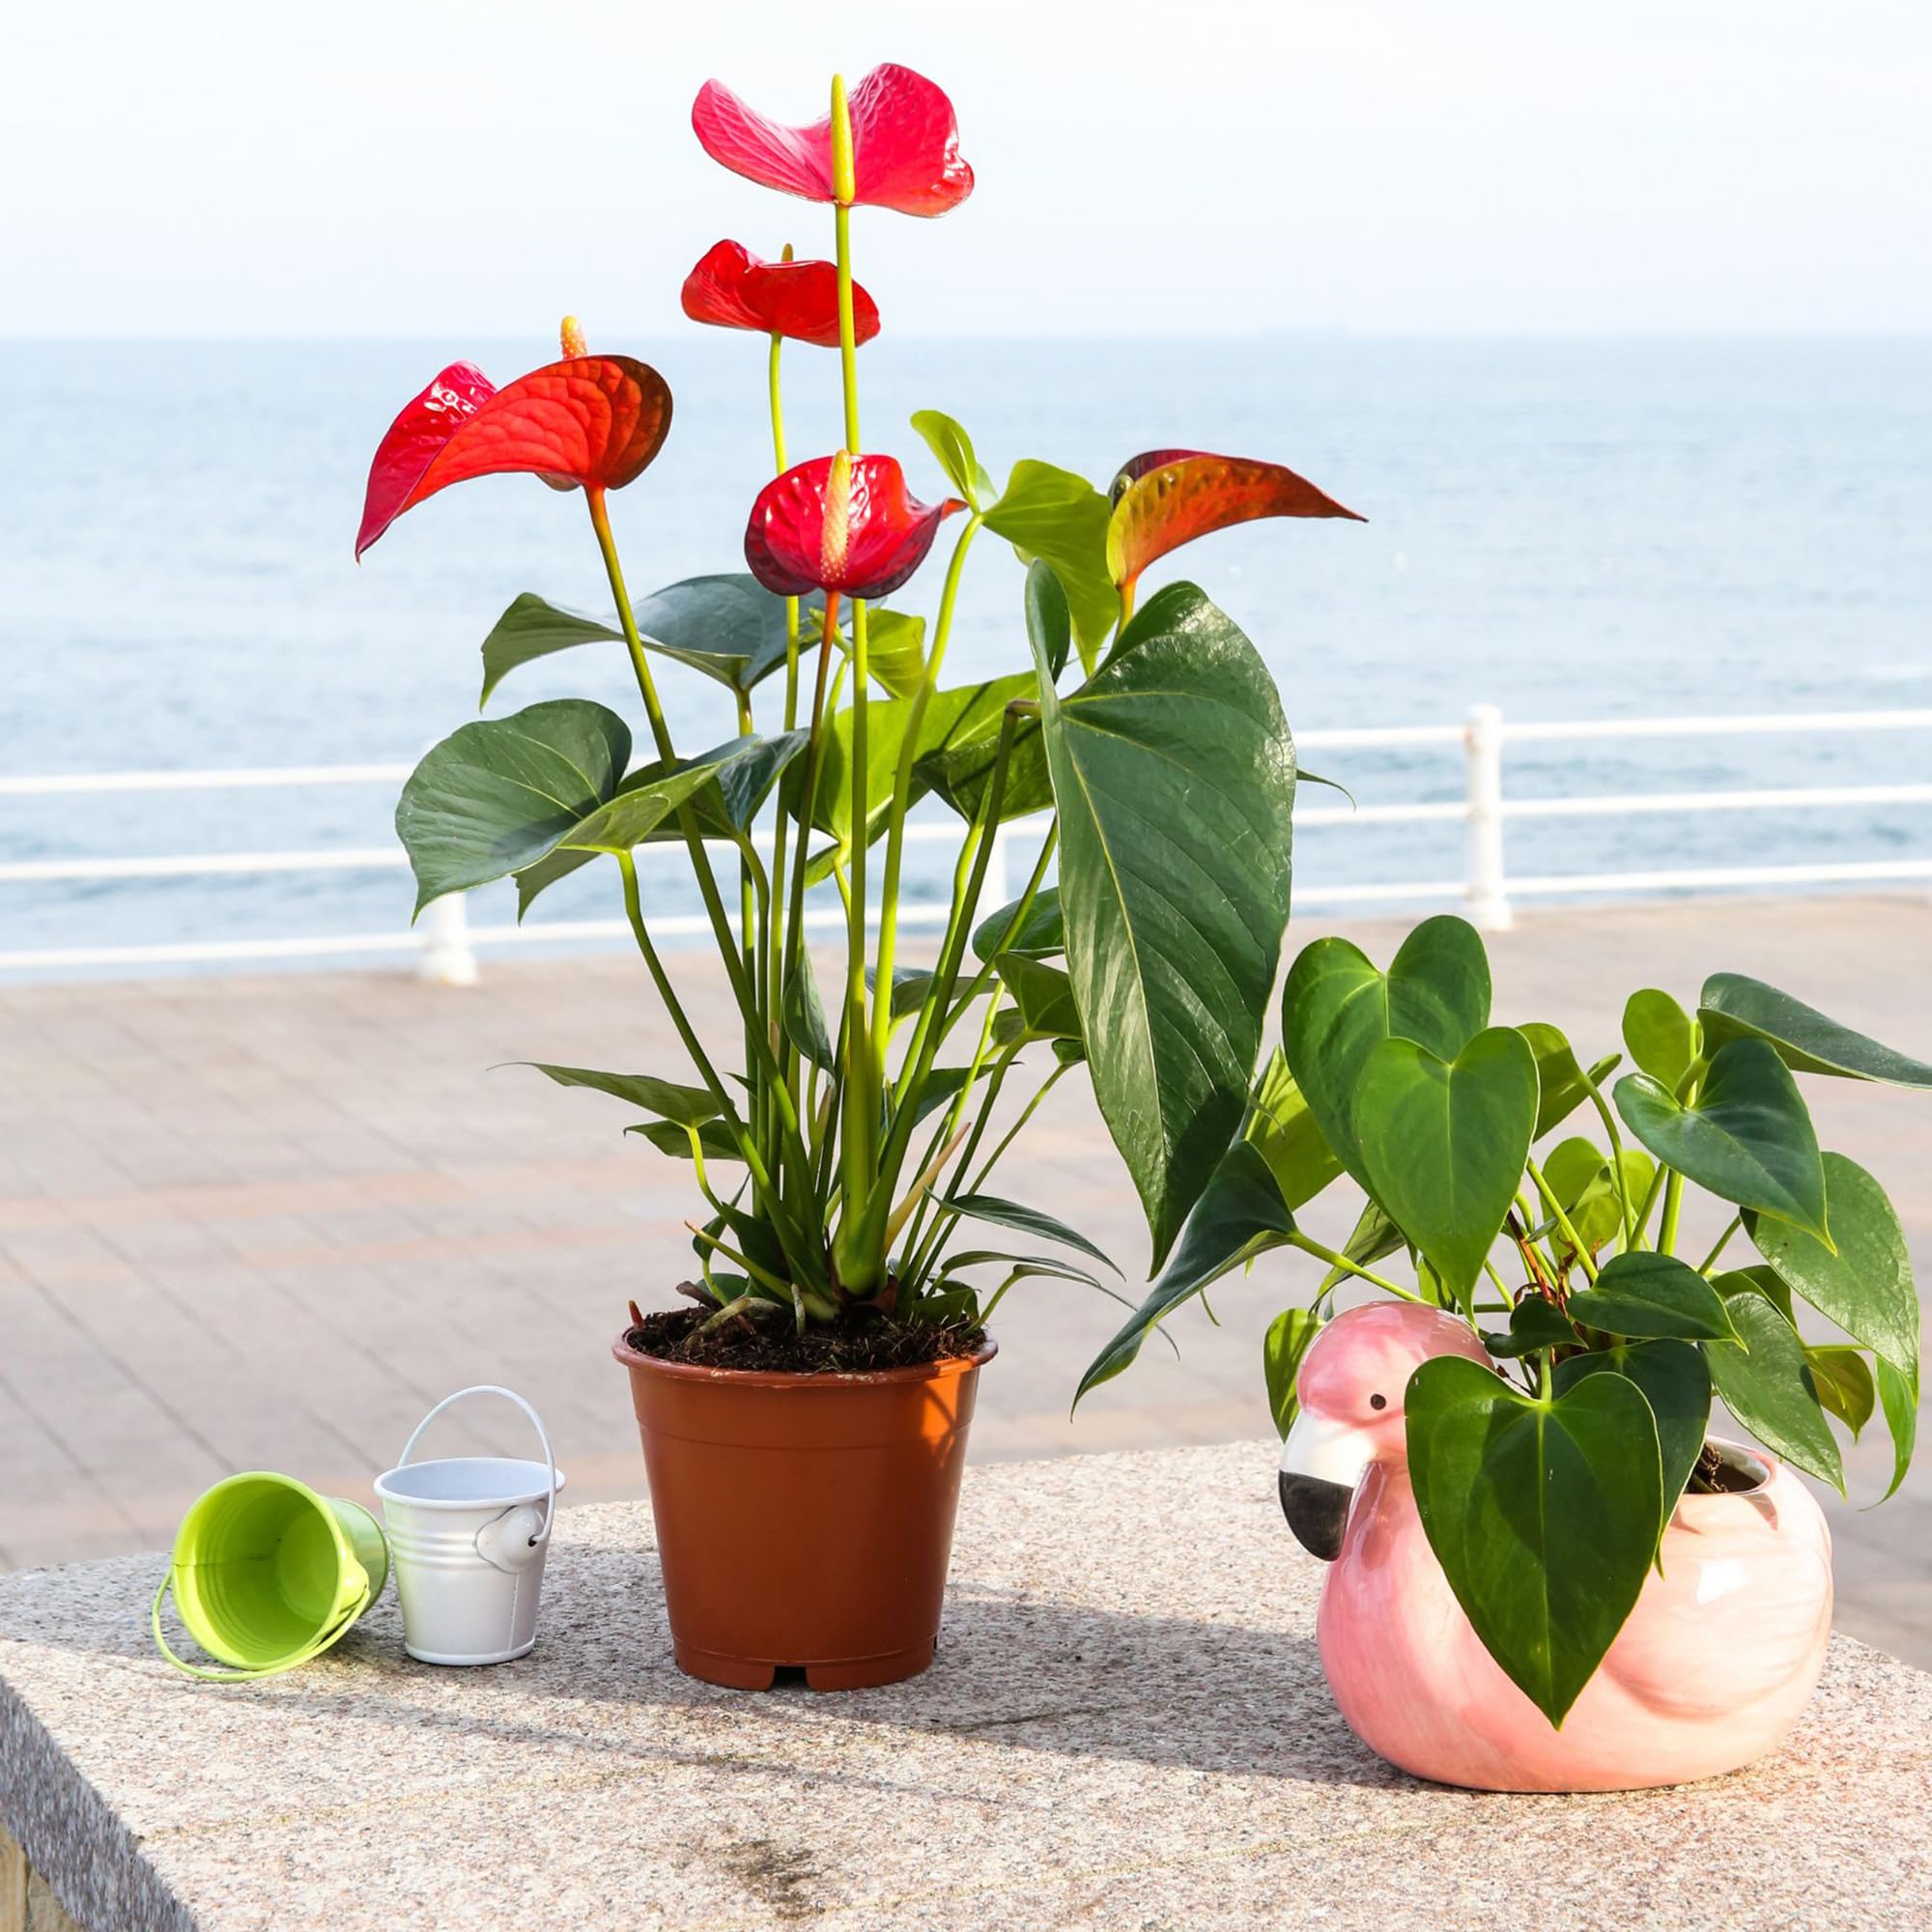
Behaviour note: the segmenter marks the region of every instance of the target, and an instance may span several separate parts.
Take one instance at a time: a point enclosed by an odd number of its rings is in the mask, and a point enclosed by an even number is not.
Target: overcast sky
[[[329,0],[20,3],[0,27],[0,334],[497,337],[544,330],[572,308],[603,338],[669,328],[683,272],[715,239],[829,253],[830,214],[729,178],[702,158],[688,126],[692,94],[712,73],[786,119],[822,113],[828,74],[895,58],[927,72],[952,94],[979,192],[943,222],[862,215],[859,271],[887,297],[887,325],[899,334],[1243,334],[1306,327],[1388,331],[1927,330],[1932,325],[1932,12],[1925,0],[957,0],[920,7],[907,0]]]

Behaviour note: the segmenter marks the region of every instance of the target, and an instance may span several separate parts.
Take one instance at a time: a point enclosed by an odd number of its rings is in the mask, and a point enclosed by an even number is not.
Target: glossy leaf
[[[612,799],[636,792],[649,792],[656,803],[637,843],[680,842],[684,837],[677,808],[680,802],[690,810],[702,836],[748,844],[754,820],[781,772],[808,746],[809,733],[795,731],[773,738],[752,738],[719,748],[723,763],[703,758],[672,766],[674,775],[693,769],[707,774],[694,790],[680,782],[668,792],[657,788],[668,768],[656,761],[626,776]],[[603,847],[578,847],[566,842],[517,873],[520,923],[541,892],[593,861]]]
[[[1065,1223],[1044,1211],[994,1196],[975,1193],[952,1198],[935,1197],[938,1206],[973,1219],[1064,1244],[1085,1254],[1119,1274],[1121,1270],[1102,1250]]]
[[[1497,1664],[1558,1727],[1634,1607],[1656,1548],[1662,1518],[1662,1458],[1650,1406],[1634,1383],[1620,1375],[1589,1375],[1548,1404],[1526,1396],[1477,1363],[1457,1355],[1424,1361],[1409,1380],[1406,1400],[1409,1469],[1423,1528],[1460,1604]]]
[[[1046,1256],[1014,1254],[996,1250],[975,1250],[949,1254],[945,1261],[945,1269],[949,1278],[953,1269],[996,1264],[1007,1264],[1010,1270],[1001,1290],[1021,1279],[1035,1277],[1066,1280],[1104,1290],[1106,1286],[1089,1271],[1064,1260]]]
[[[1239,1264],[1267,1250],[1283,1246],[1296,1227],[1265,1162],[1252,1146],[1237,1141],[1217,1167],[1194,1209],[1173,1256],[1133,1315],[1088,1367],[1075,1393],[1075,1404],[1094,1387],[1122,1373],[1133,1362],[1147,1335],[1177,1308]]]
[[[1083,477],[1044,463],[1025,459],[1014,466],[1000,499],[984,510],[984,526],[1011,543],[1025,563],[1045,562],[1058,580],[1067,602],[1072,628],[1080,643],[1083,663],[1090,666],[1120,621],[1121,602],[1105,561],[1109,508],[1107,499]]]
[[[1558,1198],[1579,1238],[1592,1255],[1618,1236],[1623,1225],[1622,1201],[1608,1155],[1583,1137],[1572,1137],[1558,1144],[1542,1165],[1545,1179]],[[1625,1148],[1622,1154],[1625,1188],[1634,1205],[1643,1202],[1655,1174],[1655,1165],[1644,1150]],[[1566,1257],[1570,1250],[1558,1229],[1555,1236]]]
[[[1896,1492],[1909,1469],[1915,1451],[1918,1386],[1882,1357],[1875,1362],[1874,1373],[1879,1402],[1893,1443],[1894,1464],[1891,1480],[1883,1499],[1888,1499]]]
[[[559,840],[614,794],[631,753],[630,731],[621,719],[599,704],[571,699],[536,704],[507,718],[469,723],[426,753],[405,784],[394,819],[417,881],[416,911],[448,893],[489,883],[542,859]]]
[[[772,594],[746,573],[718,573],[690,578],[661,588],[637,603],[635,613],[645,648],[696,669],[736,693],[747,694],[785,664],[787,651],[786,599]],[[807,644],[816,639],[822,628],[823,596],[813,593],[801,600],[801,628]]]
[[[1749,1212],[1745,1215],[1745,1232],[1778,1276],[1823,1315],[1915,1380],[1918,1374],[1920,1309],[1905,1236],[1897,1215],[1879,1181],[1844,1154],[1827,1152],[1822,1159],[1834,1254],[1804,1230]]]
[[[1050,564],[1037,560],[1028,565],[1023,601],[1027,633],[1037,662],[1043,662],[1053,681],[1057,681],[1072,650],[1071,613],[1065,589]]]
[[[1659,1081],[1645,1072],[1627,1075],[1614,1088],[1615,1106],[1628,1127],[1655,1157],[1719,1198],[1824,1235],[1827,1209],[1825,1180],[1814,1128],[1792,1075],[1768,1042],[1738,1037],[1718,1048],[1695,1100],[1686,1107]]]
[[[1004,1009],[995,1023],[994,1040],[1002,1047],[1024,1039],[1084,1038],[1081,1017],[1068,973],[1055,966],[1009,952],[999,955],[994,963],[999,976],[1012,996],[1014,1005]]]
[[[355,553],[359,558],[398,516],[452,484],[488,474],[523,471],[587,487],[615,490],[631,482],[654,459],[668,431],[671,415],[670,390],[654,368],[627,356],[579,356],[546,366],[486,396],[487,382],[470,364],[452,364],[405,409],[385,435],[372,466]]]
[[[1571,1294],[1569,1311],[1576,1321],[1622,1337],[1741,1341],[1722,1299],[1707,1279],[1687,1264],[1671,1256],[1640,1250],[1614,1256],[1602,1266],[1597,1282]]]
[[[803,596],[816,588],[867,600],[885,597],[904,584],[926,558],[943,519],[963,506],[953,499],[931,506],[910,497],[897,460],[878,455],[846,456],[842,451],[795,466],[763,487],[754,503],[743,544],[748,566],[762,586],[779,596]]]
[[[1379,1261],[1406,1247],[1405,1236],[1378,1202],[1367,1198],[1350,1236],[1337,1252],[1358,1267],[1371,1267]],[[1333,1264],[1321,1281],[1319,1291],[1322,1295],[1352,1278],[1349,1269]],[[1417,1258],[1418,1276],[1428,1265],[1425,1259]]]
[[[1275,1318],[1264,1337],[1263,1353],[1265,1383],[1271,1415],[1281,1437],[1286,1437],[1298,1410],[1296,1383],[1300,1363],[1323,1324],[1319,1315],[1309,1309],[1288,1308]]]
[[[1820,1403],[1849,1428],[1856,1441],[1877,1409],[1877,1394],[1872,1373],[1859,1350],[1839,1345],[1806,1345],[1805,1353]]]
[[[974,929],[971,942],[975,954],[984,963],[1003,951],[1031,958],[1045,958],[1059,955],[1065,949],[1065,933],[1057,887],[1040,888],[1018,929],[1011,929],[1021,902],[1017,898],[980,922]]]
[[[1277,1046],[1264,1066],[1252,1097],[1252,1112],[1243,1136],[1259,1150],[1272,1171],[1287,1206],[1296,1209],[1321,1192],[1344,1172],[1318,1128],[1306,1100],[1290,1072],[1282,1050]]]
[[[1559,1396],[1587,1375],[1615,1371],[1634,1382],[1649,1404],[1659,1438],[1662,1477],[1659,1537],[1666,1527],[1702,1450],[1711,1423],[1712,1380],[1702,1353],[1696,1346],[1681,1340],[1667,1339],[1625,1344],[1568,1357],[1554,1364],[1552,1388]]]
[[[733,768],[748,770],[769,786],[773,757],[796,755],[795,733],[783,741],[768,741],[753,736],[739,736],[672,766],[654,765],[632,775],[606,803],[584,816],[557,841],[560,848],[586,853],[619,853],[646,842],[672,824],[679,808],[694,803],[699,794],[711,788],[721,798]]]
[[[684,1126],[699,1126],[718,1118],[724,1110],[708,1090],[667,1081],[652,1075],[612,1073],[593,1069],[538,1063],[525,1063],[561,1086],[598,1091],[635,1105],[656,1118]]]
[[[794,1048],[810,1063],[827,1072],[837,1071],[836,1056],[809,951],[801,950],[797,964],[783,985],[781,1001],[784,1033]]]
[[[868,613],[867,669],[874,683],[895,698],[910,698],[923,682],[926,667],[924,651],[925,621],[919,615],[876,609]]]
[[[1158,1266],[1242,1121],[1288,913],[1294,754],[1273,681],[1251,642],[1196,586],[1177,583],[1149,601],[1095,676],[1065,698],[1041,685],[1043,733],[1061,824],[1059,884],[1068,964],[1091,1059],[1096,1101],[1144,1202]]]
[[[922,754],[915,769],[920,784],[969,824],[979,820],[987,807],[988,795],[998,756],[998,718],[993,719],[994,729],[975,737],[956,734],[952,741]],[[1010,746],[999,817],[1003,823],[1049,809],[1053,803],[1052,785],[1038,718],[1027,716],[1018,724]]]
[[[971,439],[961,425],[944,412],[928,410],[916,412],[910,419],[911,425],[930,448],[952,485],[974,510],[980,509],[994,494],[990,478],[979,462]]]
[[[959,154],[956,119],[951,101],[935,84],[903,66],[889,64],[872,69],[850,92],[848,105],[852,141],[853,205],[876,206],[918,216],[942,215],[971,194],[974,172]],[[725,168],[771,189],[822,203],[836,202],[830,116],[799,127],[782,124],[753,110],[721,82],[710,79],[698,93],[693,108],[693,128],[706,153]]]
[[[1856,1078],[1914,1089],[1932,1089],[1932,1065],[1904,1055],[1840,1024],[1791,996],[1747,976],[1726,973],[1713,976],[1703,985],[1699,1012],[1708,1041],[1719,1042],[1739,1037],[1768,1039],[1793,1070]]]
[[[1651,987],[1632,994],[1625,1007],[1622,1028],[1623,1037],[1635,1066],[1673,1092],[1689,1070],[1700,1049],[1697,1024],[1668,993]]]
[[[1575,1347],[1578,1340],[1575,1328],[1555,1305],[1539,1294],[1526,1294],[1512,1311],[1508,1331],[1499,1333],[1484,1331],[1480,1337],[1491,1354],[1500,1359],[1518,1358],[1552,1347]]]
[[[1479,1034],[1450,1062],[1407,1038],[1391,1037],[1375,1044],[1362,1065],[1356,1087],[1351,1128],[1375,1196],[1465,1306],[1520,1182],[1536,1118],[1538,1093],[1535,1061],[1529,1045],[1515,1028],[1495,1027]]]
[[[1450,1061],[1488,1024],[1491,997],[1489,965],[1481,938],[1465,921],[1446,915],[1425,920],[1405,941],[1384,976],[1352,942],[1338,938],[1318,940],[1302,950],[1287,977],[1281,1003],[1282,1040],[1288,1063],[1329,1147],[1359,1184],[1370,1187],[1351,1122],[1356,1084],[1372,1049],[1390,1036],[1412,1040]]]
[[[1739,1421],[1776,1454],[1843,1492],[1845,1486],[1840,1453],[1826,1418],[1802,1341],[1776,1307],[1752,1286],[1721,1275],[1715,1285],[1723,1295],[1743,1343],[1708,1343],[1702,1347],[1716,1391]]]
[[[557,609],[531,593],[522,593],[513,601],[484,640],[482,650],[484,672],[478,708],[486,703],[503,675],[524,663],[590,641],[623,642],[622,633],[601,622]]]
[[[726,239],[716,243],[687,275],[680,297],[686,316],[701,324],[754,331],[835,349],[840,342],[836,263],[821,260],[767,262],[737,242]],[[856,281],[852,288],[856,345],[863,345],[878,335],[880,324],[876,303]]]
[[[692,1159],[690,1137],[685,1127],[672,1122],[661,1120],[628,1124],[623,1131],[646,1140],[664,1155],[688,1161]],[[744,1152],[721,1121],[711,1121],[696,1129],[705,1161],[744,1162]]]
[[[1590,1069],[1587,1081],[1566,1035],[1552,1025],[1534,1021],[1519,1027],[1535,1055],[1539,1076],[1539,1107],[1534,1138],[1540,1140],[1588,1099],[1590,1084],[1599,1084],[1622,1056],[1612,1056]]]
[[[1164,450],[1130,459],[1116,481],[1106,543],[1109,573],[1115,584],[1131,585],[1151,562],[1198,537],[1256,519],[1277,517],[1363,519],[1293,471],[1279,465],[1192,451]]]

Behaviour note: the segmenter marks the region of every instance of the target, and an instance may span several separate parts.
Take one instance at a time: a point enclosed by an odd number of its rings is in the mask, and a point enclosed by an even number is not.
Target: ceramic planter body
[[[1833,1598],[1829,1532],[1817,1504],[1792,1472],[1758,1452],[1731,1450],[1762,1466],[1765,1482],[1749,1493],[1684,1495],[1662,1541],[1662,1574],[1652,1573],[1634,1611],[1558,1731],[1503,1674],[1477,1638],[1426,1542],[1406,1469],[1372,1466],[1355,1497],[1340,1556],[1326,1577],[1317,1623],[1321,1657],[1339,1708],[1354,1732],[1383,1757],[1421,1777],[1482,1789],[1541,1792],[1628,1789],[1690,1781],[1742,1767],[1782,1743],[1815,1687],[1829,1641]]]
[[[676,1662],[689,1675],[740,1689],[766,1689],[778,1668],[802,1666],[812,1689],[847,1689],[897,1681],[927,1667],[937,1636],[978,1372],[996,1350],[989,1339],[975,1357],[864,1375],[809,1375],[707,1369],[664,1361],[636,1350],[620,1336],[613,1351],[628,1372],[645,1462]]]
[[[1682,1496],[1662,1541],[1662,1564],[1559,1731],[1504,1674],[1474,1634],[1428,1543],[1409,1480],[1400,1394],[1418,1362],[1450,1351],[1488,1360],[1467,1324],[1435,1310],[1380,1302],[1337,1316],[1307,1353],[1296,1383],[1302,1407],[1282,1453],[1282,1501],[1300,1536],[1329,1492],[1347,1513],[1335,1543],[1310,1542],[1320,1555],[1333,1555],[1317,1617],[1321,1658],[1339,1710],[1363,1743],[1405,1771],[1441,1782],[1488,1790],[1554,1792],[1630,1789],[1687,1782],[1740,1768],[1782,1743],[1816,1686],[1829,1642],[1833,1603],[1830,1535],[1820,1509],[1797,1477],[1762,1450],[1723,1443],[1726,1460],[1761,1478],[1750,1491]]]

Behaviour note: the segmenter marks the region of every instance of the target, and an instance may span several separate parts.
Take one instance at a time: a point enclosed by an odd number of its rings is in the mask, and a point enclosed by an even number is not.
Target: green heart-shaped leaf
[[[1590,1375],[1548,1403],[1528,1397],[1475,1361],[1443,1355],[1422,1363],[1406,1385],[1406,1411],[1410,1474],[1425,1533],[1466,1616],[1500,1667],[1558,1727],[1637,1603],[1657,1545],[1662,1518],[1662,1460],[1653,1414],[1639,1388],[1621,1375]]]
[[[616,791],[630,755],[631,734],[621,719],[601,705],[582,700],[557,700],[531,706],[505,719],[481,721],[464,725],[426,753],[403,788],[395,814],[396,831],[409,855],[417,884],[416,912],[446,894],[493,882],[538,861]]]
[[[1491,996],[1489,965],[1480,936],[1465,921],[1445,914],[1425,921],[1408,935],[1384,976],[1353,943],[1336,937],[1315,941],[1297,955],[1283,989],[1281,1014],[1283,1048],[1289,1066],[1328,1145],[1348,1172],[1366,1189],[1372,1186],[1355,1139],[1351,1115],[1357,1081],[1372,1050],[1391,1037],[1411,1039],[1445,1060],[1453,1060],[1488,1023]]]
[[[1918,1390],[1916,1380],[1910,1379],[1881,1356],[1876,1362],[1874,1372],[1879,1401],[1894,1446],[1894,1471],[1884,1500],[1894,1493],[1908,1471],[1914,1455]]]
[[[1043,664],[1050,679],[1057,682],[1072,649],[1071,616],[1065,591],[1050,566],[1037,560],[1028,567],[1024,592],[1023,609],[1029,639],[1037,661]]]
[[[1096,675],[1065,697],[1039,684],[1044,739],[1060,818],[1059,890],[1069,968],[1091,1061],[1096,1100],[1146,1208],[1157,1266],[1242,1122],[1289,909],[1294,753],[1273,679],[1249,639],[1192,583],[1164,587],[1143,607]]]
[[[1539,1077],[1540,1098],[1535,1139],[1540,1140],[1586,1100],[1592,1084],[1600,1083],[1622,1056],[1610,1056],[1590,1069],[1587,1079],[1566,1037],[1559,1029],[1546,1023],[1531,1022],[1519,1027],[1535,1054]]]
[[[1859,1350],[1841,1345],[1806,1345],[1806,1358],[1821,1404],[1848,1427],[1856,1442],[1877,1409],[1877,1394],[1872,1373]]]
[[[1932,1065],[1904,1055],[1844,1026],[1791,996],[1747,976],[1718,973],[1705,982],[1698,1010],[1708,1042],[1749,1037],[1769,1040],[1793,1070],[1862,1079],[1915,1089],[1932,1089]]]
[[[1082,1024],[1070,978],[1063,969],[1014,953],[1002,953],[994,961],[999,977],[1011,994],[1015,1005],[1004,1009],[995,1022],[994,1040],[1002,1047],[1025,1040],[1082,1037]]]
[[[809,951],[801,950],[797,963],[782,989],[781,1009],[784,1032],[792,1046],[810,1064],[829,1073],[837,1069],[835,1051]]]
[[[1075,1405],[1094,1387],[1121,1374],[1134,1360],[1147,1334],[1179,1306],[1241,1263],[1286,1242],[1296,1227],[1267,1165],[1254,1146],[1238,1141],[1229,1150],[1198,1202],[1169,1264],[1126,1324],[1117,1333],[1084,1373],[1074,1398]]]
[[[1538,1087],[1533,1052],[1516,1028],[1495,1027],[1479,1034],[1450,1062],[1410,1038],[1390,1037],[1375,1044],[1360,1070],[1352,1114],[1352,1131],[1374,1195],[1465,1305],[1521,1180],[1537,1112]]]
[[[1623,1037],[1636,1067],[1674,1091],[1699,1054],[1698,1026],[1670,994],[1651,987],[1633,994],[1627,1003],[1623,1019]]]
[[[1596,1283],[1570,1295],[1572,1319],[1590,1327],[1623,1337],[1735,1341],[1741,1339],[1721,1298],[1709,1281],[1687,1264],[1671,1256],[1645,1251],[1617,1254],[1603,1265]]]
[[[909,422],[933,453],[951,483],[976,511],[994,495],[991,480],[979,462],[970,437],[957,421],[940,411],[927,410],[915,412]]]
[[[1820,1401],[1803,1343],[1778,1310],[1752,1283],[1725,1274],[1714,1284],[1723,1295],[1742,1343],[1704,1343],[1703,1350],[1716,1391],[1738,1420],[1771,1450],[1844,1493],[1842,1460]]]
[[[1843,1154],[1829,1152],[1822,1156],[1834,1253],[1796,1226],[1747,1212],[1745,1232],[1780,1278],[1827,1318],[1914,1379],[1918,1376],[1920,1309],[1903,1229],[1882,1186],[1869,1173]]]
[[[1737,1038],[1718,1048],[1697,1097],[1687,1107],[1656,1077],[1639,1072],[1625,1076],[1614,1089],[1614,1102],[1627,1126],[1654,1156],[1718,1197],[1826,1236],[1826,1184],[1815,1131],[1793,1077],[1772,1046],[1758,1038]]]
[[[486,704],[496,687],[510,670],[526,662],[592,641],[623,642],[623,633],[603,622],[554,607],[533,593],[522,593],[506,609],[482,643],[483,680],[478,708]]]
[[[1499,1359],[1518,1358],[1554,1346],[1574,1346],[1579,1341],[1573,1324],[1555,1305],[1539,1294],[1526,1294],[1512,1311],[1508,1331],[1498,1333],[1483,1332],[1481,1339],[1492,1354]]]
[[[1712,1395],[1712,1379],[1701,1351],[1691,1343],[1668,1339],[1626,1344],[1565,1358],[1554,1366],[1552,1384],[1559,1396],[1588,1375],[1615,1371],[1634,1382],[1650,1406],[1659,1437],[1662,1477],[1659,1536],[1660,1541],[1701,1452],[1709,1431]]]

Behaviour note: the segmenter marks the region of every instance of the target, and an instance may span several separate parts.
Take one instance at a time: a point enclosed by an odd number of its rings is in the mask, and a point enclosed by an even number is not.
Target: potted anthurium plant
[[[1265,1338],[1266,1385],[1284,1439],[1279,1480],[1283,1508],[1301,1542],[1329,1563],[1318,1626],[1323,1663],[1342,1713],[1370,1747],[1417,1775],[1487,1789],[1603,1789],[1677,1782],[1735,1768],[1780,1742],[1814,1687],[1831,1629],[1830,1538],[1795,1469],[1845,1488],[1834,1421],[1857,1434],[1881,1410],[1893,1441],[1894,1490],[1911,1461],[1919,1380],[1919,1307],[1899,1221],[1878,1181],[1845,1154],[1822,1151],[1797,1076],[1830,1076],[1932,1090],[1932,1070],[1748,977],[1714,975],[1692,1013],[1654,987],[1631,996],[1619,1053],[1585,1065],[1555,1027],[1492,1025],[1490,964],[1474,928],[1447,916],[1416,927],[1383,973],[1348,940],[1325,937],[1303,949],[1284,981],[1281,1044],[1259,1082],[1247,1126],[1205,1190],[1171,1263],[1138,1313],[1088,1372],[1082,1391],[1125,1368],[1151,1326],[1221,1275],[1274,1247],[1310,1247],[1294,1214],[1345,1175],[1367,1198],[1309,1305],[1284,1310]],[[1701,1253],[1680,1240],[1687,1187],[1716,1196],[1729,1219]],[[1806,1341],[1797,1321],[1801,1302],[1838,1327],[1845,1340]],[[1714,1394],[1763,1449],[1712,1434]],[[1390,1297],[1330,1313],[1344,1282],[1364,1283]]]
[[[402,513],[461,479],[520,470],[582,497],[607,571],[614,615],[585,618],[522,595],[484,639],[484,698],[522,663],[575,646],[622,650],[636,677],[647,736],[597,702],[559,700],[464,725],[422,758],[396,812],[423,905],[510,876],[523,908],[577,867],[607,864],[681,1063],[639,1072],[542,1065],[550,1078],[627,1102],[642,1142],[690,1167],[696,1260],[644,1256],[638,1279],[687,1304],[632,1316],[617,1344],[641,1431],[678,1662],[706,1679],[756,1688],[789,1665],[822,1688],[890,1682],[930,1660],[978,1371],[994,1351],[985,1325],[1003,1293],[1032,1273],[1089,1279],[1098,1251],[1045,1211],[988,1190],[990,1172],[1044,1090],[1083,1065],[1144,1205],[1159,1264],[1245,1115],[1288,912],[1294,752],[1274,683],[1253,644],[1195,585],[1176,582],[1138,602],[1141,573],[1183,542],[1250,518],[1352,514],[1280,466],[1169,449],[1128,461],[1107,492],[1053,464],[1024,459],[996,486],[960,425],[936,412],[913,419],[951,493],[921,502],[896,460],[861,440],[858,354],[881,316],[851,271],[854,209],[943,215],[973,189],[947,96],[905,68],[880,67],[809,127],[775,124],[713,81],[692,112],[704,150],[741,177],[832,210],[831,260],[763,259],[730,240],[710,249],[683,285],[690,317],[764,336],[775,475],[748,504],[741,571],[691,577],[633,601],[620,566],[609,503],[657,458],[672,418],[665,378],[634,357],[592,353],[568,322],[561,359],[497,389],[471,364],[448,366],[396,417],[372,465],[358,555]],[[1017,553],[1011,672],[952,685],[943,676],[962,574],[982,531]],[[900,958],[899,911],[908,816],[923,801],[957,816],[963,835],[936,955]],[[793,462],[779,380],[786,341],[838,349],[844,445]],[[637,855],[651,843],[681,846],[715,940],[716,960],[667,959],[646,912]],[[995,833],[1019,814],[1049,814],[1038,861],[1017,901],[981,905]],[[716,743],[675,744],[658,678],[690,670],[727,695]],[[700,1038],[675,984],[699,970],[724,974],[742,1024],[731,1040]],[[929,620],[900,599],[948,523],[956,530]],[[809,905],[843,923],[841,957],[827,987],[806,943]],[[1012,1236],[1059,1244],[1061,1260],[1009,1248]]]

